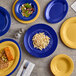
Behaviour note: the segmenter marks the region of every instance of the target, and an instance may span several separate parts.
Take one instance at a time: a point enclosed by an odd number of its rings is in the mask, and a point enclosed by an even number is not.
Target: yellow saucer
[[[72,60],[69,56],[62,54],[55,56],[52,60],[50,66],[52,73],[56,76],[70,76],[73,71],[74,67],[74,64]]]
[[[16,0],[13,5],[12,9],[13,15],[17,21],[21,22],[22,23],[31,23],[35,21],[39,16],[40,12],[40,7],[38,2],[36,1],[38,0],[34,0],[36,3],[38,7],[38,11],[36,16],[31,20],[27,21],[24,21],[20,19],[16,16],[15,12],[14,8],[15,10],[15,6],[18,1],[19,0]]]
[[[61,39],[65,45],[71,48],[76,49],[76,17],[71,17],[73,18],[70,18],[63,23],[60,30],[60,35]]]
[[[14,60],[9,62],[9,64],[8,68],[2,69],[0,71],[0,76],[4,76],[7,75],[13,71],[17,65],[19,60],[20,52],[19,54],[19,49],[16,44],[10,41],[7,41],[0,43],[0,51],[4,51],[2,50],[6,47],[9,47],[11,52],[12,52],[12,54],[14,58]]]

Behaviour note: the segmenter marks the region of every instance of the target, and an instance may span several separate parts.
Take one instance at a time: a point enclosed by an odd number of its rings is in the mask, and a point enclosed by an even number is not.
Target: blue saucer
[[[68,4],[66,0],[52,0],[47,6],[45,10],[45,19],[50,23],[57,23],[61,21],[63,18],[64,20],[64,18],[66,15],[68,11]]]
[[[4,35],[9,29],[11,24],[11,19],[10,15],[6,9],[0,6],[0,36]]]
[[[56,48],[58,43],[58,39],[56,34],[54,30],[52,30],[54,29],[49,26],[45,24],[37,24],[33,26],[28,29],[25,34],[24,39],[24,45],[27,51],[32,55],[39,58],[43,58],[48,56],[52,54],[55,50]],[[40,32],[44,32],[44,34],[48,36],[49,38],[50,36],[50,42],[48,46],[44,49],[42,51],[36,48],[34,48],[32,39],[35,34],[38,33],[42,33]]]
[[[37,15],[38,9],[37,5],[34,0],[20,0],[16,3],[15,8],[15,13],[18,18],[24,21],[28,21],[31,20]],[[28,17],[26,17],[22,16],[20,8],[21,8],[22,4],[26,4],[24,3],[31,3],[35,10],[32,15],[31,15]]]

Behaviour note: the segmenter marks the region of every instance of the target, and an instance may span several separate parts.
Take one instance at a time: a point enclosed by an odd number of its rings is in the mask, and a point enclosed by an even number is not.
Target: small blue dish
[[[32,55],[39,58],[43,58],[48,56],[52,54],[54,52],[56,48],[58,43],[58,39],[56,34],[57,33],[53,30],[54,29],[49,26],[45,24],[37,24],[33,26],[28,29],[25,34],[24,39],[24,45],[27,51]],[[38,33],[42,33],[40,32],[44,32],[44,34],[48,36],[49,38],[50,36],[50,42],[48,46],[44,49],[42,51],[36,48],[34,48],[32,39],[35,34]]]
[[[8,32],[9,29],[11,24],[11,19],[10,15],[6,9],[0,6],[0,36],[4,35],[7,31]]]
[[[16,3],[15,8],[15,13],[18,18],[24,21],[28,21],[31,20],[37,15],[38,9],[37,5],[34,0],[20,0]],[[28,17],[26,17],[22,16],[21,12],[21,8],[22,4],[26,4],[24,3],[31,3],[35,10],[32,15],[31,15]]]
[[[19,60],[17,65],[13,71],[9,74],[6,76],[10,76],[11,74],[15,72],[19,65],[21,60],[21,50],[20,46],[15,40],[11,39],[4,39],[0,41],[0,43],[7,41],[12,41],[13,42],[18,46],[20,54]]]
[[[68,11],[68,4],[66,0],[52,0],[47,6],[45,10],[45,19],[50,23],[57,23],[64,19],[64,18],[66,15]]]

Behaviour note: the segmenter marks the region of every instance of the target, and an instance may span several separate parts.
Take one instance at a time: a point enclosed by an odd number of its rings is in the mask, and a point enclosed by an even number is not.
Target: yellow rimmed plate
[[[70,76],[72,73],[74,68],[74,64],[71,58],[68,56],[64,54],[62,54],[55,56],[52,60],[50,66],[52,73],[56,76]]]
[[[13,5],[12,10],[13,15],[17,21],[21,22],[22,23],[31,23],[35,21],[39,16],[40,12],[40,7],[38,2],[36,1],[38,0],[34,0],[37,5],[38,9],[37,15],[31,20],[27,21],[24,21],[18,18],[15,13],[15,7],[16,3],[20,0],[16,0]]]
[[[8,68],[2,69],[0,69],[0,76],[4,76],[7,75],[7,76],[12,74],[17,68],[19,64],[20,56],[20,54],[18,46],[13,42],[12,41],[14,40],[8,39],[4,39],[0,44],[0,51],[4,51],[3,50],[5,47],[9,47],[11,52],[12,52],[12,54],[14,58],[14,60],[10,61],[9,60],[9,64]],[[11,41],[6,41],[6,40],[10,40]]]
[[[68,19],[62,24],[60,31],[60,35],[61,39],[65,45],[71,48],[76,49],[76,17],[72,17]]]

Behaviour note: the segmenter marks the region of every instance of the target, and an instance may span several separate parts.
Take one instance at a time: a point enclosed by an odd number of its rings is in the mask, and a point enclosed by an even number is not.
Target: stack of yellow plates
[[[70,76],[73,71],[74,67],[74,64],[72,60],[69,56],[62,54],[55,56],[51,62],[50,66],[51,70],[55,76]]]
[[[69,19],[64,22],[61,27],[60,31],[60,35],[61,39],[65,45],[71,48],[76,49],[76,17],[73,17]]]

